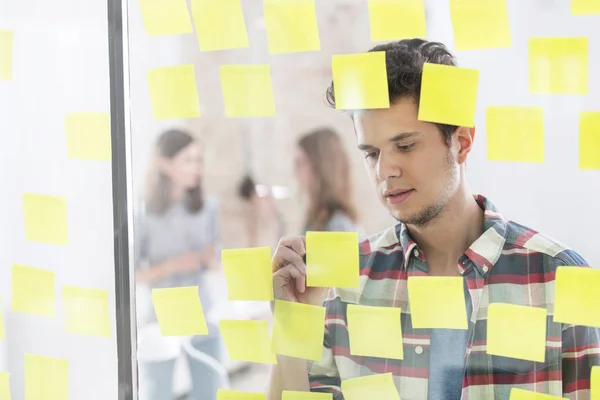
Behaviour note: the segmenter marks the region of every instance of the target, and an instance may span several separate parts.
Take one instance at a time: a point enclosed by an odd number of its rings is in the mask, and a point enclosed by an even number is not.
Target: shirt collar
[[[469,259],[479,271],[481,275],[486,276],[500,257],[503,248],[506,241],[508,223],[489,200],[482,195],[474,195],[476,201],[484,212],[483,233],[467,250],[460,261],[464,266],[468,265]],[[406,269],[411,256],[419,259],[425,263],[424,254],[411,237],[409,232],[405,224],[401,223],[396,226],[396,232],[404,254],[404,269]]]

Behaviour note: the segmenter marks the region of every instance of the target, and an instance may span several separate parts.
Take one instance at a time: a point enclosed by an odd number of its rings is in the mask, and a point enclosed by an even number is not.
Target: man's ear
[[[461,163],[465,162],[469,153],[471,150],[473,145],[475,134],[475,129],[468,127],[459,127],[457,130],[457,137],[459,146],[459,150],[457,156],[457,162]]]

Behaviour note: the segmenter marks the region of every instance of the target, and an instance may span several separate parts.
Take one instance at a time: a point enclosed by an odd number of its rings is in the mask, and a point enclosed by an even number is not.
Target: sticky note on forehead
[[[282,391],[282,400],[333,400],[333,395],[330,393],[306,392],[290,391]]]
[[[12,77],[12,67],[14,32],[7,30],[0,30],[0,80],[10,80]]]
[[[358,232],[307,232],[306,237],[306,255],[307,277],[307,286],[314,287],[323,287],[356,288],[359,286],[359,255]]]
[[[65,128],[67,144],[68,158],[107,161],[111,161],[111,144],[110,117],[108,113],[99,113],[95,112],[68,113],[65,118]]]
[[[423,70],[418,117],[419,120],[424,121],[459,126],[474,127],[479,75],[479,70],[437,64],[425,63]]]
[[[25,193],[22,197],[25,231],[26,240],[37,242],[60,245],[68,245],[69,240],[68,236],[67,209],[66,198],[62,197],[38,194]]]
[[[148,36],[154,36],[192,33],[193,31],[190,18],[188,12],[187,5],[185,0],[138,0],[139,5],[145,29]]]
[[[315,306],[298,303],[275,300],[273,327],[273,347],[276,354],[310,360],[319,361],[322,356],[323,341],[324,337],[325,307]]]
[[[544,112],[542,107],[486,107],[486,134],[488,159],[494,161],[544,163]]]
[[[153,117],[157,120],[200,117],[201,116],[194,68],[192,64],[186,65],[152,68],[148,70],[147,78],[151,100]]]
[[[389,400],[401,400],[397,390],[391,373],[381,374],[361,377],[343,381],[341,385],[342,392],[346,400],[362,400],[366,399]]]
[[[584,95],[588,94],[588,72],[589,68],[588,53],[588,38],[557,38],[529,38],[529,71],[530,93],[539,94],[573,94]]]
[[[226,276],[228,291],[228,299],[231,301],[270,301],[274,299],[272,278],[271,251],[270,247],[261,247],[257,248],[237,249],[222,250],[222,261]]]
[[[396,359],[403,360],[403,344],[401,324],[401,309],[393,307],[379,307],[365,306],[350,304],[347,308],[347,318],[351,355]]]
[[[600,112],[581,112],[579,124],[579,167],[583,170],[600,170]]]
[[[269,65],[224,65],[220,67],[220,74],[222,90],[227,117],[264,117],[275,116],[275,106]]]
[[[509,400],[563,400],[564,398],[546,394],[516,388],[512,388],[510,394]]]
[[[501,303],[491,303],[488,309],[487,332],[487,354],[539,362],[545,362],[547,314],[546,309],[541,308]]]
[[[193,18],[200,50],[203,51],[209,51],[240,48],[248,47],[249,43],[246,28],[241,2],[241,0],[191,0],[192,19]]]
[[[413,328],[420,329],[424,328],[437,329],[467,329],[468,327],[464,287],[464,278],[460,277],[448,277],[421,276],[417,277],[409,277],[407,283],[410,310]]]
[[[229,390],[222,389],[218,389],[217,394],[217,400],[266,400],[266,395],[261,393],[257,393],[245,392]]]
[[[320,50],[320,41],[317,22],[315,0],[264,0],[264,15],[268,41],[269,51],[272,54],[288,53]]]
[[[600,328],[600,289],[600,270],[589,268],[570,266],[560,267],[556,270],[555,291],[554,321],[563,323],[587,326]]]
[[[152,300],[159,325],[162,336],[181,336],[204,335],[208,334],[208,330],[198,292],[198,286],[191,287],[163,288],[152,290]]]
[[[271,364],[277,364],[276,356],[272,348],[268,322],[255,320],[221,320],[219,323],[220,331],[224,339],[229,356],[231,360]]]
[[[371,36],[371,41],[381,41],[396,40],[408,38],[422,37],[426,37],[426,20],[424,0],[369,0],[368,4],[369,8],[369,12]]]
[[[484,2],[477,0],[450,0],[450,9],[456,49],[459,50],[468,50],[492,48],[506,48],[512,45],[509,20],[506,0],[488,0]]]
[[[332,55],[332,71],[336,109],[343,110],[378,109],[390,107],[385,52],[380,51],[356,54]]]

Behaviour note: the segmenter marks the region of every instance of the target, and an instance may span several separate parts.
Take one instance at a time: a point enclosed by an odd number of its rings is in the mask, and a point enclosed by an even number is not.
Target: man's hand
[[[274,297],[275,299],[320,306],[322,305],[328,292],[328,288],[312,287],[306,287],[306,265],[303,259],[306,253],[306,246],[305,237],[281,238],[272,260]]]

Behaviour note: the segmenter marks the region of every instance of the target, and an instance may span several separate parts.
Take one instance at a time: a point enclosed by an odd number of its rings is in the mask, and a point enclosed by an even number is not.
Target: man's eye
[[[372,153],[367,153],[365,156],[366,159],[371,159],[377,156],[377,152],[370,152]]]
[[[413,142],[412,144],[406,145],[398,146],[398,149],[402,151],[411,151],[415,144]]]

